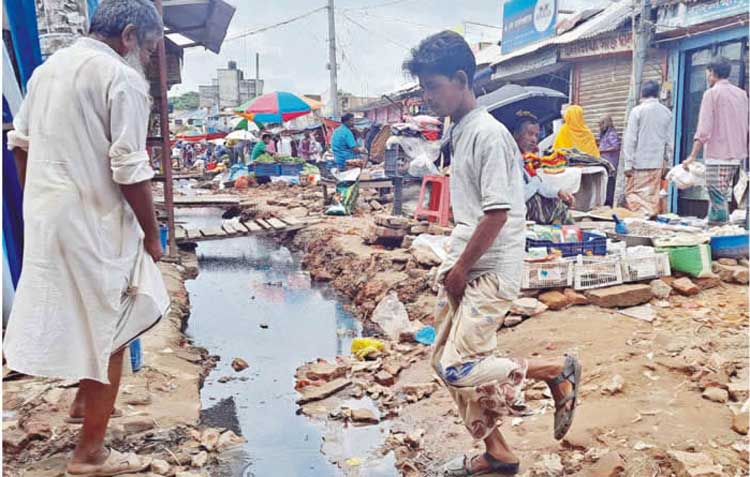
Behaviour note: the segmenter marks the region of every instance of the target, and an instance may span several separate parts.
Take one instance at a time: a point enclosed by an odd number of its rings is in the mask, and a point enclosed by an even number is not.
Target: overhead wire
[[[343,11],[360,11],[367,10],[376,9],[397,4],[411,1],[415,0],[391,0],[386,2],[359,7],[354,7],[344,8]]]
[[[259,28],[246,30],[229,36],[224,40],[226,42],[231,41],[260,33],[292,23],[307,17],[324,10],[328,10],[328,6],[322,6],[302,14],[274,24]]]
[[[396,42],[384,35],[382,35],[374,31],[349,17],[349,16],[342,12],[343,18],[357,26],[363,30],[373,35],[378,37],[391,44],[407,51],[409,51],[410,48],[404,45],[400,44]]]

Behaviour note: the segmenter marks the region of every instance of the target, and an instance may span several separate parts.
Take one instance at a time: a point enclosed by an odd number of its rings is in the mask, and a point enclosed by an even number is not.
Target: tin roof
[[[198,46],[203,46],[214,53],[218,53],[226,35],[227,30],[235,11],[235,7],[222,0],[163,0],[165,27],[169,30],[165,33],[174,39],[181,47]],[[190,43],[179,41],[179,37],[185,37]]]
[[[512,52],[504,54],[499,53],[492,60],[490,64],[494,66],[502,63],[537,51],[552,45],[563,45],[591,38],[604,33],[612,32],[631,19],[633,8],[629,1],[623,0],[614,3],[573,28],[561,34],[540,42],[533,43]]]

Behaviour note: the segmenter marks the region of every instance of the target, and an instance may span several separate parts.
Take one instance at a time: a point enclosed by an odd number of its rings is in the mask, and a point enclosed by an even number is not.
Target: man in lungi
[[[69,476],[106,476],[145,470],[151,462],[134,454],[124,454],[103,445],[109,419],[114,413],[126,345],[157,324],[169,307],[169,298],[156,263],[162,255],[150,181],[154,174],[145,147],[151,100],[144,70],[163,33],[162,19],[150,0],[102,0],[91,21],[89,36],[55,53],[36,69],[27,86],[28,92],[8,136],[9,147],[13,150],[24,190],[25,239],[23,268],[3,345],[8,368],[31,375],[80,381],[77,396],[70,410],[70,419],[82,421],[82,431],[66,471]]]
[[[519,291],[524,253],[525,227],[524,187],[520,152],[510,132],[483,108],[478,106],[471,86],[476,67],[474,55],[462,35],[445,30],[422,41],[404,64],[404,69],[419,79],[426,103],[439,116],[449,116],[454,124],[447,134],[452,157],[450,190],[456,226],[451,235],[449,257],[440,268],[439,279],[443,284],[436,311],[437,336],[431,362],[457,404],[459,413],[472,437],[485,442],[486,452],[473,457],[462,456],[444,465],[444,476],[471,476],[494,472],[512,475],[518,472],[520,463],[499,431],[500,418],[518,414],[522,407],[525,378],[548,381],[556,404],[554,437],[561,439],[572,423],[581,370],[578,360],[568,354],[564,359],[541,360],[496,356],[497,332]]]
[[[626,179],[625,198],[628,209],[643,212],[651,217],[659,212],[660,187],[665,168],[665,160],[671,160],[672,150],[672,113],[668,108],[660,103],[658,98],[660,87],[656,81],[646,81],[641,90],[642,102],[631,111],[624,136],[624,168]]]
[[[706,184],[709,196],[708,221],[710,225],[719,225],[729,222],[729,209],[735,177],[748,156],[748,132],[749,128],[748,109],[748,96],[745,91],[729,82],[732,66],[728,59],[719,56],[707,64],[707,80],[710,87],[704,93],[700,108],[698,124],[691,153],[683,165],[687,169],[689,165],[694,162],[703,148],[703,156],[706,167]]]

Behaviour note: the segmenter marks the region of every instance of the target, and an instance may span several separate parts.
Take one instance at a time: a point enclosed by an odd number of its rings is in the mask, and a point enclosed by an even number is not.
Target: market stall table
[[[587,166],[585,167],[569,167],[563,172],[555,174],[545,174],[542,169],[538,172],[543,181],[551,182],[554,185],[574,194],[575,200],[575,209],[581,211],[588,211],[605,204],[608,176],[607,169],[602,166]]]

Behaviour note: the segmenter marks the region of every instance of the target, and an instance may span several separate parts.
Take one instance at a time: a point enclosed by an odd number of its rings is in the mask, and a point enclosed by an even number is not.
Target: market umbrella
[[[273,92],[261,96],[249,102],[240,114],[245,117],[259,123],[282,123],[293,119],[311,112],[312,108],[307,102],[300,97],[291,93],[285,92]]]
[[[522,86],[514,84],[508,84],[490,93],[477,98],[477,103],[485,108],[497,119],[512,130],[519,120],[518,111],[531,112],[542,125],[548,122],[561,117],[561,106],[567,102],[567,94],[548,88],[532,86]]]
[[[260,129],[256,123],[244,117],[237,115],[239,116],[230,120],[230,127],[234,130],[244,130],[256,132]]]
[[[250,132],[245,130],[235,130],[227,135],[224,139],[231,140],[244,140],[248,141],[256,139],[254,135]]]

